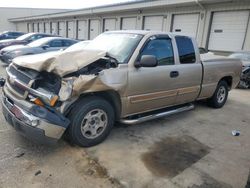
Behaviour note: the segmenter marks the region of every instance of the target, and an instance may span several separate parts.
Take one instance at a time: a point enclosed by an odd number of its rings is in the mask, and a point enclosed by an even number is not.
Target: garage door
[[[45,32],[44,31],[44,24],[41,22],[39,22],[38,25],[38,31],[41,33]]]
[[[75,38],[75,26],[74,21],[68,21],[67,24],[67,37],[70,38]]]
[[[109,19],[104,19],[104,31],[109,31],[116,30],[116,19],[115,18],[111,18]]]
[[[58,23],[56,22],[52,22],[51,25],[51,33],[55,35],[58,35]]]
[[[34,32],[38,32],[38,24],[37,23],[33,23],[33,30]]]
[[[87,21],[85,20],[79,20],[78,23],[78,37],[76,37],[80,40],[86,40],[87,38]]]
[[[64,37],[66,37],[66,30],[65,23],[66,22],[62,21],[57,24],[59,24],[58,27],[58,35]]]
[[[144,18],[143,29],[146,30],[150,30],[163,31],[163,20],[164,20],[163,16],[145,16]]]
[[[49,22],[45,22],[44,24],[45,28],[45,33],[50,34],[50,23]]]
[[[28,32],[33,32],[33,25],[30,23],[27,24]]]
[[[249,15],[249,11],[231,11],[229,12],[215,12],[213,16],[210,34],[209,40],[209,44],[208,48],[211,50],[232,51],[234,51],[241,50],[243,45],[244,40],[247,27],[247,24]]]
[[[173,32],[184,35],[195,37],[197,36],[199,21],[199,14],[184,14],[180,15],[174,15],[173,19],[172,32]]]
[[[100,31],[100,21],[98,20],[90,20],[90,40],[94,39],[95,37],[99,35]]]
[[[122,30],[132,30],[136,29],[137,20],[136,17],[131,17],[129,18],[122,18]]]

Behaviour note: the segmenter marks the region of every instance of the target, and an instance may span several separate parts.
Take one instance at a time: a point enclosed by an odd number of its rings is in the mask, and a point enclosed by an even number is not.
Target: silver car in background
[[[14,58],[21,56],[28,55],[39,54],[52,51],[57,51],[63,49],[65,49],[79,41],[71,39],[66,38],[56,37],[47,37],[35,41],[27,45],[16,45],[8,47],[5,48],[0,51],[1,56],[1,59],[3,63],[7,63],[7,64],[11,63]],[[4,51],[3,54],[1,51]]]

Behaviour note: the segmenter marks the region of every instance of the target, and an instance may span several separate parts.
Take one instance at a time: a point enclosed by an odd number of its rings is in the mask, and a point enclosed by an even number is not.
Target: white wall
[[[250,15],[250,0],[237,1],[216,3],[209,3],[203,4],[203,7],[196,4],[191,5],[187,6],[163,7],[159,7],[151,8],[136,10],[133,9],[129,10],[122,10],[117,11],[111,10],[108,12],[106,11],[93,14],[91,10],[85,10],[86,14],[75,14],[78,13],[74,11],[67,13],[55,14],[49,15],[37,16],[34,18],[27,18],[29,21],[22,22],[22,20],[18,19],[16,21],[18,28],[23,28],[25,24],[29,23],[46,22],[70,21],[85,20],[87,22],[84,33],[86,33],[86,39],[90,39],[90,27],[89,29],[90,20],[100,20],[98,28],[101,28],[100,32],[103,32],[105,29],[103,25],[106,19],[115,19],[115,30],[119,30],[122,29],[122,22],[123,18],[132,17],[136,18],[136,29],[143,29],[143,21],[146,16],[163,16],[163,23],[162,30],[170,33],[174,22],[174,15],[180,15],[199,14],[199,18],[198,22],[196,39],[199,46],[206,47],[208,44],[209,34],[213,12],[220,11],[248,10]],[[243,50],[250,50],[250,16],[249,18],[248,29],[245,36]],[[67,29],[65,27],[65,32]]]
[[[52,13],[65,11],[65,9],[44,9],[20,8],[10,8],[0,7],[0,32],[8,30],[16,30],[18,26],[18,30],[22,30],[25,28],[24,25],[19,25],[21,24],[16,25],[8,21],[8,19],[12,18],[23,17],[38,15]],[[24,31],[26,31],[25,29]]]

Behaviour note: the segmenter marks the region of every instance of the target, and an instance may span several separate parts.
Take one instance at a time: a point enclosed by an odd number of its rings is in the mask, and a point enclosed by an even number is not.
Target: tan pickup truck
[[[194,108],[193,102],[199,100],[206,99],[211,107],[220,108],[225,104],[228,96],[228,91],[236,86],[240,79],[242,65],[239,60],[206,54],[201,59],[195,39],[170,33],[146,31],[115,31],[101,34],[87,45],[84,50],[79,50],[71,52],[63,52],[52,54],[44,54],[20,57],[13,60],[12,64],[7,68],[7,77],[3,87],[3,113],[7,121],[19,132],[36,141],[44,143],[50,143],[61,138],[65,133],[72,142],[81,146],[93,146],[103,141],[109,134],[115,122],[121,122],[127,124],[134,124],[184,111],[190,110]]]

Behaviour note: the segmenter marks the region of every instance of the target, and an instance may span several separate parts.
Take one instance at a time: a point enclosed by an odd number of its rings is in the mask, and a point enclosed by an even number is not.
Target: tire
[[[84,147],[88,147],[96,145],[100,143],[105,140],[111,131],[114,124],[114,110],[110,103],[103,99],[99,97],[92,96],[84,98],[77,103],[70,112],[68,116],[71,122],[69,127],[67,131],[69,139],[70,139],[71,143]]]
[[[222,80],[222,81],[219,82],[215,91],[213,95],[209,100],[208,98],[208,105],[214,108],[219,108],[223,107],[227,100],[228,96],[228,86],[227,82],[226,82]]]

